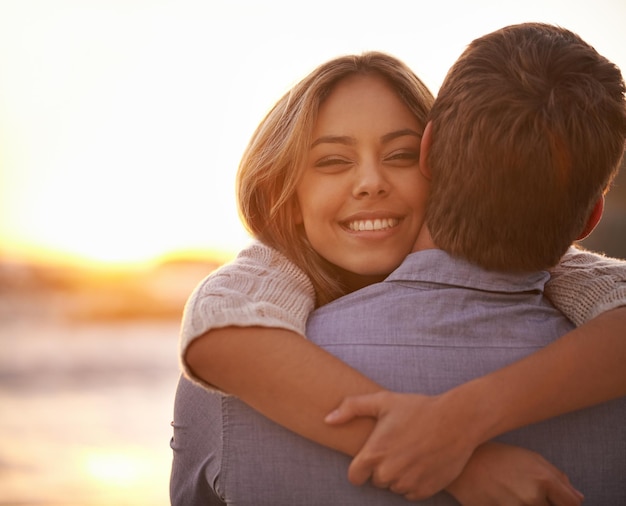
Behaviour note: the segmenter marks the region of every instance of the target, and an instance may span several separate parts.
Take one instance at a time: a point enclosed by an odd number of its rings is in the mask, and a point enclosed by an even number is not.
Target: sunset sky
[[[238,161],[250,135],[269,107],[295,82],[322,61],[341,54],[374,49],[389,52],[405,60],[435,93],[449,67],[471,39],[505,25],[526,21],[546,21],[572,29],[626,70],[626,3],[622,0],[589,0],[457,1],[422,2],[414,0],[359,1],[147,0],[0,0],[0,256],[112,262],[145,262],[171,252],[214,250],[230,255],[249,240],[238,220],[234,198],[234,177]]]

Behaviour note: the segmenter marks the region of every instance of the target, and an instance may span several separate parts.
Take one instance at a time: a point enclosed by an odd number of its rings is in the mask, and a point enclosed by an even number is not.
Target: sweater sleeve
[[[200,282],[188,299],[183,314],[179,344],[179,358],[184,373],[193,381],[211,387],[192,375],[184,359],[187,348],[193,340],[212,329],[234,326],[246,327],[253,326],[272,327],[290,330],[304,336],[307,318],[314,308],[315,296],[313,286],[305,273],[279,252],[259,242],[255,242],[239,253],[235,260],[221,267]]]
[[[572,246],[562,258],[559,264],[550,271],[551,278],[546,286],[545,293],[554,305],[562,312],[577,326],[581,325],[602,313],[615,308],[626,305],[626,261],[609,257]]]

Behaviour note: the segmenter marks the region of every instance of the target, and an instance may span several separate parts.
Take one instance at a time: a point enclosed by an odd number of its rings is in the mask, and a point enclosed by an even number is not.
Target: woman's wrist
[[[492,378],[477,378],[453,388],[440,396],[440,401],[444,404],[449,416],[457,420],[466,442],[476,448],[487,441],[503,432],[502,427],[507,408],[506,399],[500,394],[505,388],[495,389]]]

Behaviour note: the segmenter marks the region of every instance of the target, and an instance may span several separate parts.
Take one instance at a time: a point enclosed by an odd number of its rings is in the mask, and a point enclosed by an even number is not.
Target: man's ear
[[[582,240],[590,235],[600,221],[603,213],[605,200],[604,195],[602,195],[595,204],[593,209],[590,215],[583,231],[580,235],[577,240]]]
[[[420,170],[422,174],[426,179],[430,181],[432,177],[429,163],[428,158],[432,142],[432,123],[428,122],[423,132],[420,147],[420,155],[419,164]]]

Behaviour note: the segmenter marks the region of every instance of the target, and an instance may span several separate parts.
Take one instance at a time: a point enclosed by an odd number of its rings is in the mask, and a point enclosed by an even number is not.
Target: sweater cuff
[[[561,260],[559,264],[550,271],[551,278],[546,287],[545,292],[553,304],[578,327],[602,313],[612,309],[626,305],[626,261],[609,257],[575,247],[571,247]]]

